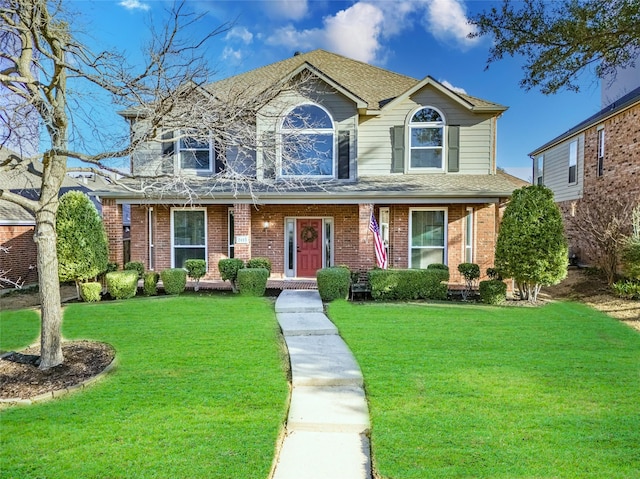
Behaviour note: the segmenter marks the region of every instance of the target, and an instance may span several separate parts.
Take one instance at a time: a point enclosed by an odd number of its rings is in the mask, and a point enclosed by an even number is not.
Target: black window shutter
[[[263,139],[262,155],[263,171],[263,179],[276,179],[276,137],[274,132],[265,132]]]
[[[347,130],[343,130],[338,132],[338,179],[349,179],[350,175],[350,132]]]
[[[176,142],[172,141],[173,137],[173,131],[167,131],[162,134],[162,152],[163,156],[167,157],[173,155],[175,150],[175,143]]]
[[[392,133],[393,137],[392,138],[393,145],[392,146],[392,162],[391,173],[400,173],[404,172],[404,158],[405,154],[404,143],[404,126],[394,126]]]
[[[460,125],[448,125],[448,147],[447,154],[448,172],[459,172],[459,143]]]
[[[219,174],[225,170],[225,165],[224,152],[221,145],[217,142],[214,142],[213,148],[214,162],[214,173]]]

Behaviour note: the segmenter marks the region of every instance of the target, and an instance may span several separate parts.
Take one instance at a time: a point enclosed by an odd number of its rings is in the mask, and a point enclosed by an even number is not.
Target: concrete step
[[[281,292],[276,301],[275,308],[276,313],[287,313],[294,312],[298,313],[311,312],[323,312],[323,304],[317,290],[285,290]]]
[[[355,433],[337,433],[296,431],[288,434],[284,441],[276,467],[273,479],[371,479],[370,454],[369,440],[366,436]]]
[[[368,433],[370,426],[368,408],[364,391],[361,387],[327,387],[299,386],[293,389],[287,425],[287,430],[292,431],[339,432]]]
[[[299,313],[277,313],[277,318],[284,336],[309,335],[318,335],[337,334],[338,331],[336,327],[324,314],[319,312]]]

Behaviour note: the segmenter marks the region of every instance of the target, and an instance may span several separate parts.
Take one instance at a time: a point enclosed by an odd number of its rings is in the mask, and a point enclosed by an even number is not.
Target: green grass
[[[272,303],[262,298],[212,297],[183,296],[174,298],[138,299],[110,303],[71,305],[64,310],[63,335],[68,339],[92,339],[111,343],[117,351],[117,368],[102,381],[82,392],[37,405],[15,407],[1,411],[0,478],[267,478],[272,463],[277,436],[285,419],[288,388]],[[38,324],[22,311],[2,313],[2,349],[14,349],[18,343],[29,344],[37,333]]]
[[[330,304],[330,316],[353,351],[363,371],[372,421],[373,465],[382,477],[395,479],[422,478],[640,478],[640,335],[630,328],[580,304],[556,303],[540,308],[508,308],[386,304],[353,304],[338,302]]]

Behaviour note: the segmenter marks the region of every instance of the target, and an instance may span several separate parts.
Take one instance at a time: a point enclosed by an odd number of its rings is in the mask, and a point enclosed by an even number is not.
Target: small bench
[[[371,289],[370,285],[367,271],[354,271],[351,275],[350,298],[353,302],[356,294],[362,294],[366,298],[367,294],[371,293]]]

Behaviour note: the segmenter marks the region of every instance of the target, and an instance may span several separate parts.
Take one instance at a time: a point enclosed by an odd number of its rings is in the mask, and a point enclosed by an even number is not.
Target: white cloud
[[[267,2],[263,2],[267,15],[273,18],[276,18],[290,20],[299,20],[305,17],[308,12],[308,5],[307,0],[272,0]]]
[[[381,9],[374,5],[363,2],[359,2],[346,9],[339,11],[333,16],[328,16],[323,19],[323,28],[297,30],[291,25],[278,29],[267,40],[269,44],[284,45],[293,49],[306,50],[317,48],[324,48],[357,60],[370,63],[379,60],[381,45],[379,40],[384,20],[384,15]]]
[[[453,40],[459,46],[463,48],[468,48],[476,44],[480,40],[477,38],[468,38],[468,34],[475,30],[473,26],[468,23],[465,6],[463,0],[431,0],[427,5],[427,9],[425,17],[427,30],[437,39],[445,42]]]
[[[253,34],[244,27],[234,27],[225,35],[225,40],[233,40],[237,39],[247,45],[251,43],[253,39]]]
[[[240,62],[243,58],[243,54],[241,50],[235,50],[228,46],[223,49],[222,55],[222,59],[228,61],[236,62]]]
[[[150,5],[146,3],[141,2],[138,0],[122,0],[118,5],[122,6],[128,10],[141,10],[146,11],[150,9]]]
[[[440,80],[440,83],[451,90],[458,93],[467,94],[466,90],[464,88],[458,87],[455,86],[448,81],[446,80]]]

